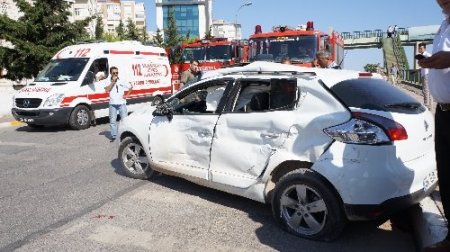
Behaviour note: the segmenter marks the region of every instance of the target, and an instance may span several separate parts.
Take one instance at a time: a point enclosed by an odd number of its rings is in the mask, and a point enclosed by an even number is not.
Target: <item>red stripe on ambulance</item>
[[[61,107],[69,107],[70,103],[77,98],[89,98],[92,104],[95,104],[109,101],[109,94],[107,93],[95,93],[97,94],[87,95],[72,96],[64,97],[61,104]],[[129,99],[138,98],[154,95],[152,94],[156,91],[160,91],[164,93],[162,94],[168,94],[172,91],[170,86],[166,87],[162,87],[145,89],[132,90]]]
[[[133,51],[129,51],[113,50],[108,51],[111,53],[109,54],[135,54],[135,52]]]

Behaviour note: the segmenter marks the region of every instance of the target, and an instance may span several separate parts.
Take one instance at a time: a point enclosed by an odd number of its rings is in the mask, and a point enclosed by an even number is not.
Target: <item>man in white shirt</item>
[[[132,85],[124,80],[120,80],[118,76],[118,68],[114,66],[110,68],[111,78],[106,81],[111,82],[105,87],[105,91],[109,94],[110,101],[109,102],[109,115],[111,135],[111,143],[116,139],[118,131],[117,122],[117,112],[119,112],[122,121],[128,114],[126,104],[126,97],[129,96],[132,90]],[[124,95],[126,90],[128,94]]]
[[[428,78],[429,69],[422,67],[421,70],[421,75],[422,91],[424,100],[424,104],[427,108],[431,110],[433,101],[429,91]],[[432,55],[426,51],[426,44],[424,43],[419,43],[418,48],[418,53],[426,57],[430,57]]]
[[[450,151],[450,59],[450,0],[437,0],[438,5],[442,8],[445,18],[440,28],[433,41],[433,52],[432,56],[423,59],[418,62],[421,67],[429,69],[428,78],[430,92],[434,99],[438,104],[436,108],[435,119],[435,141],[436,159],[440,194],[445,216],[448,219],[450,219],[450,155],[448,155]],[[425,249],[426,252],[450,251],[450,234],[448,231],[447,236],[444,240]]]

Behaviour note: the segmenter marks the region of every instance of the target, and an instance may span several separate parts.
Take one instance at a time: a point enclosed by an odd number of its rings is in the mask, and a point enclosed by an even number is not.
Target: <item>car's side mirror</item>
[[[88,71],[82,83],[83,87],[85,85],[89,85],[94,83],[95,77],[94,73],[92,71]]]
[[[170,105],[166,103],[163,103],[159,105],[158,104],[155,110],[153,111],[152,115],[155,116],[167,116],[168,120],[171,121],[173,117],[173,109]]]
[[[156,106],[161,104],[164,103],[164,98],[161,96],[155,96],[152,101],[151,104],[152,106]]]

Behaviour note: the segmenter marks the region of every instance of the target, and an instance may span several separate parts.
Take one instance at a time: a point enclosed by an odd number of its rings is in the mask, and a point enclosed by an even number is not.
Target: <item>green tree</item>
[[[19,80],[25,78],[31,78],[35,77],[57,51],[82,39],[88,38],[88,34],[84,28],[88,25],[91,19],[71,23],[69,20],[68,2],[61,0],[34,0],[32,5],[25,0],[14,0],[17,6],[23,15],[17,21],[9,18],[5,15],[0,15],[0,38],[11,43],[12,47],[0,47],[0,68],[6,68],[8,72],[5,78],[12,80]]]
[[[125,37],[125,32],[124,25],[121,19],[118,26],[116,29],[117,37],[120,39],[118,40],[123,40]]]
[[[144,26],[141,31],[141,39],[140,39],[143,44],[144,42],[144,44],[149,40],[147,32],[147,28],[148,27]]]
[[[169,9],[168,23],[167,28],[165,31],[165,45],[175,52],[171,54],[170,61],[172,63],[180,63],[182,54],[181,55],[181,50],[174,50],[174,48],[178,47],[182,40],[181,36],[180,36],[178,31],[173,9]]]
[[[161,30],[158,28],[156,32],[156,36],[153,39],[154,44],[160,47],[165,47],[164,39],[162,35]]]
[[[367,72],[371,72],[372,73],[377,72],[378,68],[378,65],[376,64],[367,64],[364,66],[364,70]]]
[[[120,39],[117,35],[110,33],[106,33],[103,35],[103,39],[109,42],[113,42],[120,41]]]
[[[140,36],[139,37],[139,32],[131,18],[128,18],[127,23],[125,38],[125,39],[130,40],[139,40]]]
[[[103,27],[104,25],[102,17],[99,14],[96,18],[95,34],[95,38],[96,40],[100,40],[103,39],[104,28]]]
[[[208,39],[208,40],[213,38],[212,33],[212,28],[210,25],[209,29],[205,34],[204,39]]]

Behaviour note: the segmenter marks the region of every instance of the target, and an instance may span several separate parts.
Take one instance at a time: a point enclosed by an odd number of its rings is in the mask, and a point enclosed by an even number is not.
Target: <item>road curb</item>
[[[11,122],[6,122],[0,123],[0,128],[3,128],[12,126],[16,126],[16,127],[20,126],[24,126],[25,124],[21,122],[17,121],[9,121]]]
[[[416,244],[417,251],[422,251],[424,247],[442,241],[445,237],[447,233],[447,226],[446,221],[440,209],[438,208],[436,200],[430,195],[422,200],[419,204],[411,208],[409,212],[409,216],[414,229],[414,233]]]

